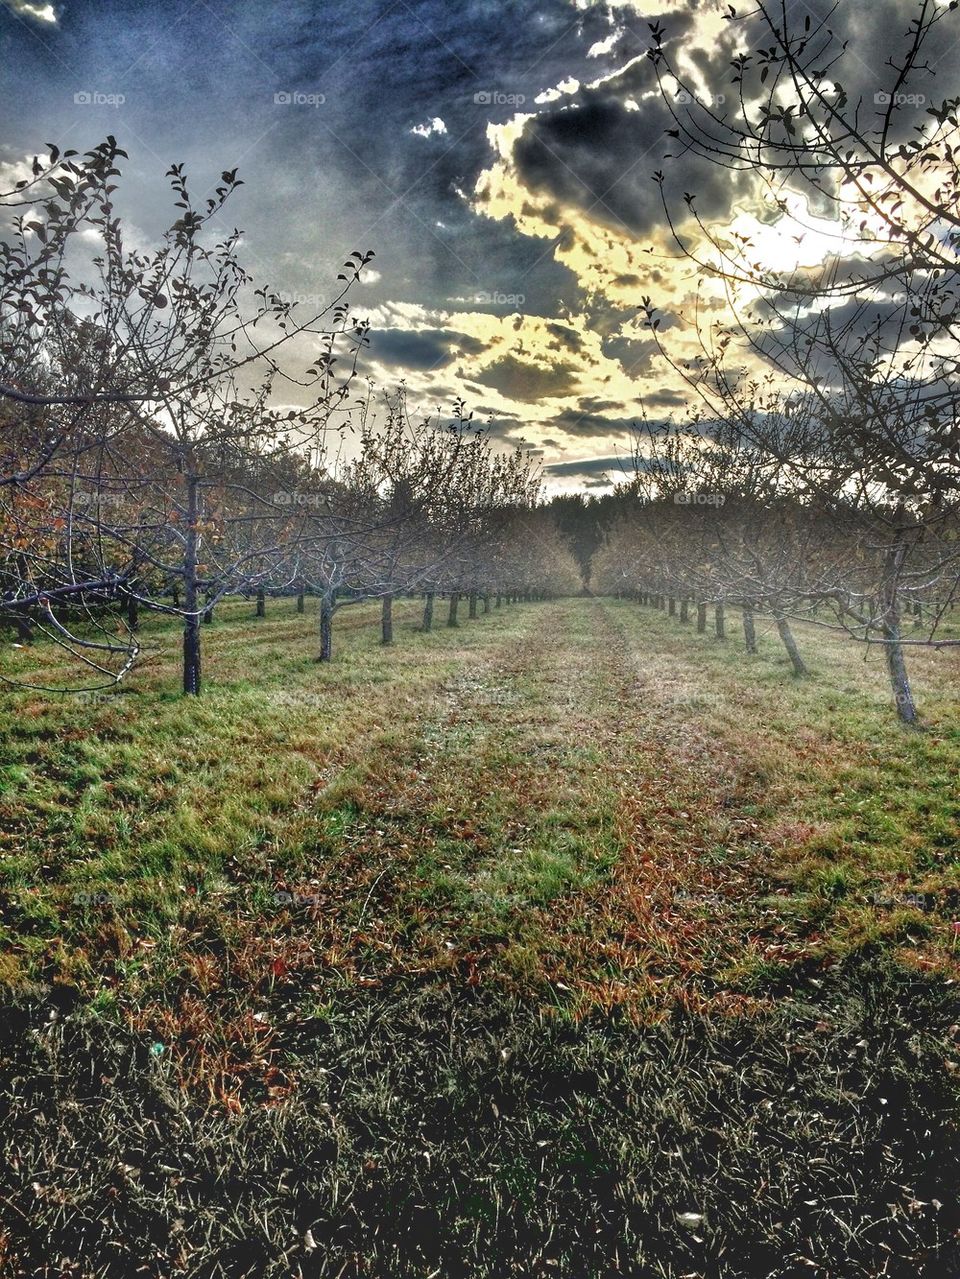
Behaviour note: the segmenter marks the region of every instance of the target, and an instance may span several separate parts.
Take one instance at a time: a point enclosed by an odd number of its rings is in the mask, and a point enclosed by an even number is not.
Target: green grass
[[[924,732],[905,731],[892,716],[881,662],[820,629],[797,627],[811,677],[794,679],[774,635],[761,626],[761,653],[744,655],[735,616],[725,644],[635,603],[581,599],[515,606],[424,636],[415,600],[395,605],[396,644],[381,648],[375,605],[338,613],[334,664],[316,664],[315,603],[305,618],[280,599],[257,621],[251,603],[231,602],[205,632],[205,692],[199,700],[178,695],[177,632],[163,619],[144,624],[144,661],[118,693],[76,698],[9,689],[3,698],[0,768],[0,971],[9,1021],[0,1042],[0,1092],[13,1117],[1,1186],[0,1262],[16,1274],[59,1274],[50,1258],[94,1258],[73,1273],[119,1277],[147,1258],[156,1276],[238,1274],[361,1276],[613,1275],[941,1279],[960,1223],[954,1166],[960,831],[958,656],[913,655]],[[57,652],[40,643],[2,652],[3,673],[42,682],[61,674]]]
[[[663,1015],[674,1001],[739,1009],[763,992],[765,973],[829,964],[876,945],[908,964],[954,974],[960,837],[960,734],[954,654],[914,656],[926,732],[905,732],[892,716],[880,661],[821,630],[798,628],[813,677],[793,679],[774,634],[762,632],[759,656],[740,651],[735,617],[725,644],[633,603],[577,599],[498,610],[472,624],[421,635],[416,601],[397,605],[397,644],[380,647],[375,606],[350,607],[337,616],[337,660],[326,667],[314,662],[316,619],[277,599],[259,621],[248,603],[231,603],[205,633],[206,692],[198,701],[177,695],[176,632],[163,620],[145,626],[146,663],[118,693],[76,699],[15,690],[5,696],[1,794],[4,975],[11,985],[64,983],[142,1026],[176,1025],[180,999],[201,993],[213,1021],[240,1018],[253,1000],[292,1002],[325,988],[433,972],[454,980],[493,981],[574,1010],[621,1003],[642,1017]],[[56,655],[40,645],[6,655],[7,669],[49,678]]]

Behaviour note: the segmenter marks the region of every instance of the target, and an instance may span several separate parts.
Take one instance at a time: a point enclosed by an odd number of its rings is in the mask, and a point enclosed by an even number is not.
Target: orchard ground
[[[16,1274],[143,1274],[837,1276],[960,1274],[955,1074],[960,1060],[960,652],[910,653],[924,731],[905,730],[893,716],[882,657],[811,625],[796,628],[811,677],[794,679],[773,628],[759,619],[760,653],[746,655],[734,617],[724,643],[636,602],[585,598],[513,605],[420,633],[418,600],[396,602],[394,646],[380,646],[377,606],[350,606],[337,614],[334,663],[317,665],[316,601],[298,616],[293,601],[230,602],[205,629],[205,693],[197,700],[178,695],[178,634],[167,621],[144,621],[142,664],[120,691],[69,697],[7,689],[0,805],[4,985],[3,1104],[11,1109],[0,1205],[0,1259]],[[42,642],[4,651],[2,674],[43,684],[60,659]]]

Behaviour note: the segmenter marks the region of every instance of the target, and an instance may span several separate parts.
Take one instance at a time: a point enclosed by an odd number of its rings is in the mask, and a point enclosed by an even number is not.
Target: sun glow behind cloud
[[[6,7],[18,16],[31,19],[45,24],[56,25],[57,21],[57,13],[52,3],[42,5],[28,2],[28,0],[2,0]]]
[[[215,6],[189,6],[189,19],[172,27],[136,0],[114,0],[128,19],[125,39],[112,39],[104,6],[60,6],[3,0],[6,32],[26,49],[56,44],[69,58],[50,62],[41,119],[34,111],[29,56],[10,67],[24,108],[6,138],[5,160],[33,153],[40,138],[80,140],[112,129],[147,173],[152,157],[182,157],[200,180],[238,161],[246,184],[237,201],[253,272],[285,294],[324,294],[331,254],[374,247],[377,261],[354,295],[357,313],[374,321],[366,371],[381,385],[406,384],[433,409],[462,396],[481,419],[493,413],[502,439],[529,438],[552,465],[595,462],[628,447],[643,404],[652,419],[684,414],[684,388],[643,325],[642,298],[650,296],[663,317],[660,334],[676,359],[697,354],[696,318],[729,316],[726,290],[681,253],[670,233],[660,191],[684,243],[709,261],[712,250],[688,215],[683,193],[695,192],[697,213],[724,237],[746,236],[760,262],[814,274],[828,256],[863,246],[827,206],[812,208],[788,195],[786,212],[774,216],[763,181],[693,160],[666,133],[673,124],[650,59],[651,22],[662,21],[668,54],[695,92],[738,113],[730,63],[744,24],[725,21],[726,0],[541,0],[533,9],[523,0],[457,8],[436,0],[386,8],[379,23],[363,32],[353,5],[331,0],[322,37],[305,6],[291,6],[291,40],[278,41],[275,19],[252,0],[236,3],[243,41],[215,42]],[[869,102],[891,48],[878,32],[898,0],[878,0],[878,16],[857,26],[856,91]],[[128,92],[123,110],[72,105],[81,85]],[[161,200],[155,190],[135,203],[132,220],[152,244]],[[275,106],[277,92],[295,85],[324,97],[322,107]],[[170,76],[188,88],[171,105]],[[350,57],[330,61],[330,45],[351,50]],[[674,106],[679,86],[668,78],[663,87]],[[201,101],[207,130],[194,125]]]

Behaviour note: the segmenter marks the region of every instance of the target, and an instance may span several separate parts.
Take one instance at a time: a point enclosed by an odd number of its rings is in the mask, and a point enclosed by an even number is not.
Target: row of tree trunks
[[[916,711],[908,681],[900,638],[900,619],[894,602],[888,605],[886,654],[889,674],[899,714],[906,722],[913,723],[916,718]],[[782,613],[776,612],[773,617],[795,676],[806,676],[808,672],[787,619]],[[745,649],[750,654],[758,653],[755,608],[748,602],[741,607]],[[670,616],[676,615],[675,599],[644,591],[635,594],[640,603],[647,603],[657,608],[666,607]],[[725,605],[719,601],[715,606],[714,632],[718,641],[726,638]],[[708,604],[703,601],[696,601],[696,632],[705,635],[707,628]],[[690,621],[690,600],[682,597],[680,601],[679,619],[682,624]]]
[[[198,616],[188,616],[185,620],[183,639],[183,684],[185,693],[199,695],[201,684],[200,630]],[[332,658],[332,640],[333,620],[336,609],[336,590],[327,589],[320,594],[320,649],[318,661],[329,662]],[[185,578],[185,607],[195,613],[198,597],[198,586],[196,569],[198,549],[195,538],[188,537]],[[394,595],[388,594],[382,598],[381,626],[382,644],[389,647],[394,641],[393,616]],[[491,612],[491,597],[489,593],[473,592],[469,595],[469,617],[476,620],[480,599],[485,614]],[[436,592],[426,592],[425,597],[422,630],[432,632]],[[461,593],[451,592],[449,598],[448,628],[458,627]],[[132,631],[139,625],[138,601],[132,595],[127,597],[127,621]],[[28,617],[20,614],[11,615],[28,641],[31,637]],[[256,617],[265,617],[265,590],[259,589],[256,594]],[[296,612],[301,615],[305,610],[305,593],[301,589],[296,596]],[[496,596],[496,607],[517,600],[517,595],[503,597],[499,592]],[[203,611],[203,622],[213,622],[213,609],[209,607]],[[179,607],[179,592],[175,584],[172,589],[175,603]]]

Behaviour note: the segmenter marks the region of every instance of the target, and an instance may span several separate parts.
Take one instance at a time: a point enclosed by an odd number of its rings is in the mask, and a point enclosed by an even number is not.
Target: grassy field
[[[246,601],[228,604],[205,632],[205,694],[197,701],[178,696],[177,633],[156,619],[144,625],[145,662],[122,692],[69,698],[13,689],[5,692],[0,803],[3,978],[9,1014],[3,1041],[3,1086],[19,1151],[2,1184],[9,1273],[131,1274],[131,1248],[144,1274],[834,1276],[959,1274],[954,1074],[960,1061],[955,984],[960,973],[960,655],[918,652],[913,665],[925,731],[904,731],[892,715],[881,660],[819,630],[797,631],[813,675],[796,681],[774,634],[762,632],[759,655],[744,654],[735,620],[725,644],[633,602],[573,599],[508,607],[421,635],[416,600],[396,605],[396,644],[381,648],[374,606],[338,613],[334,664],[316,664],[316,618],[274,599],[261,620]],[[55,658],[42,644],[4,651],[3,674],[42,680]]]

